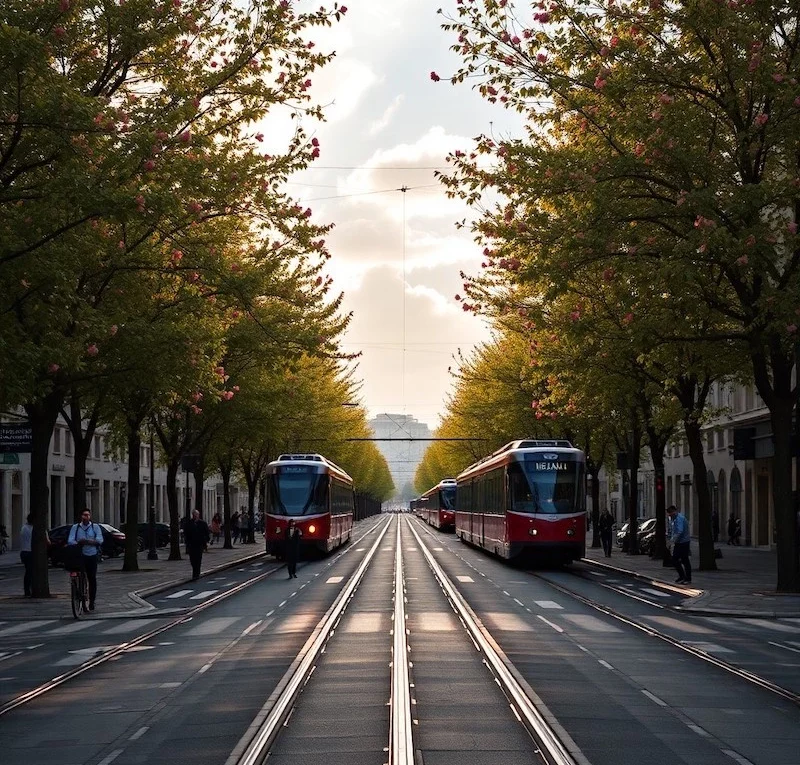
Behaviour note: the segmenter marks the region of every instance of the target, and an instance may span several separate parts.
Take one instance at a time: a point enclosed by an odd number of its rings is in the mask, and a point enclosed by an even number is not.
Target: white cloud
[[[395,97],[379,118],[371,123],[368,129],[368,134],[373,137],[384,130],[390,123],[394,114],[397,112],[405,97],[401,94]]]

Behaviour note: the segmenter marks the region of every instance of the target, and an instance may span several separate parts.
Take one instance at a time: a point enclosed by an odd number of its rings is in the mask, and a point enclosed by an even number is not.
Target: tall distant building
[[[411,499],[416,496],[413,486],[415,471],[421,461],[425,451],[430,444],[430,440],[377,440],[376,446],[386,459],[396,488],[398,498],[405,500]],[[408,415],[387,413],[378,415],[368,422],[376,439],[430,439],[432,434],[427,424],[419,422],[412,416]]]

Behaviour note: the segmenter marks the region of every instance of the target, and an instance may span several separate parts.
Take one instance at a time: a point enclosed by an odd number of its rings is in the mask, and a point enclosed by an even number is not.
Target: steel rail
[[[545,577],[529,571],[528,574],[546,583],[551,587],[564,594],[569,596],[602,613],[640,631],[657,638],[688,653],[787,700],[800,707],[800,695],[769,680],[749,671],[718,658],[696,647],[684,644],[679,640],[648,625],[641,624],[622,614],[610,607],[596,602],[562,585],[553,582]]]
[[[308,678],[315,667],[315,663],[335,629],[341,616],[361,581],[391,523],[389,519],[349,581],[320,621],[264,706],[226,761],[226,765],[261,765],[267,757],[281,727],[288,717],[295,702]]]
[[[391,711],[389,745],[390,765],[414,765],[413,726],[411,712],[408,643],[405,604],[405,595],[401,533],[401,526],[398,520],[397,526],[394,581],[393,644],[390,707]]]
[[[65,683],[100,665],[112,660],[133,648],[191,619],[197,614],[216,604],[273,575],[284,567],[283,563],[263,573],[186,610],[166,623],[153,628],[133,639],[125,642],[86,661],[74,668],[0,705],[0,717],[18,708],[55,689]],[[346,553],[352,547],[374,531],[377,526],[373,526],[358,540],[350,545],[342,554]],[[150,618],[163,618],[154,612],[146,614]],[[231,568],[238,563],[219,568]]]
[[[486,661],[504,692],[515,707],[524,725],[539,746],[543,749],[541,753],[551,765],[579,765],[579,761],[570,753],[535,706],[519,682],[500,655],[499,648],[487,630],[480,625],[474,612],[463,597],[456,589],[447,575],[423,542],[413,524],[408,520],[408,524],[439,583],[458,614],[479,650],[483,652]]]

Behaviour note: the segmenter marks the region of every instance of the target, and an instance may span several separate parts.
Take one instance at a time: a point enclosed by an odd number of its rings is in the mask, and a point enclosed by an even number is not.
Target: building
[[[106,433],[99,431],[95,434],[86,464],[86,497],[84,505],[92,510],[94,520],[121,528],[125,519],[128,462],[114,457],[106,447]],[[73,497],[74,453],[72,436],[65,422],[59,417],[51,439],[48,466],[49,511],[48,528],[73,522]],[[17,549],[19,531],[30,510],[30,454],[0,454],[0,524],[7,528],[11,549]],[[151,456],[149,443],[141,445],[139,487],[139,519],[147,521]],[[203,491],[203,507],[206,519],[223,508],[222,483],[217,475],[205,480]],[[166,470],[155,464],[154,472],[156,522],[170,523],[166,492]],[[179,506],[183,510],[187,505],[187,477],[191,490],[189,495],[190,503],[194,493],[194,478],[179,472],[177,486]],[[234,511],[247,503],[247,490],[231,484],[231,506]]]
[[[368,422],[376,442],[376,446],[386,459],[395,485],[397,496],[403,499],[411,499],[416,495],[413,489],[414,476],[433,435],[428,426],[409,415],[387,413],[378,415]]]

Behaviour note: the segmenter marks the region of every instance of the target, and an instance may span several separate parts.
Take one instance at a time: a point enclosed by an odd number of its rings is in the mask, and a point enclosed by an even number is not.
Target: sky
[[[437,8],[454,11],[457,0],[345,0],[347,14],[331,29],[313,32],[317,50],[337,52],[334,61],[313,75],[311,97],[325,106],[326,122],[304,121],[304,128],[320,141],[321,155],[309,169],[292,177],[289,192],[313,209],[314,220],[336,224],[327,241],[332,256],[327,268],[337,290],[345,293],[343,309],[354,316],[342,344],[347,353],[361,352],[355,378],[362,380],[361,398],[370,418],[383,411],[410,415],[434,428],[440,423],[453,382],[447,367],[457,367],[454,355],[490,338],[484,321],[462,310],[454,295],[464,292],[459,272],[474,273],[480,271],[481,254],[469,231],[457,231],[455,223],[474,214],[461,201],[447,199],[433,169],[447,169],[446,155],[455,149],[470,150],[474,138],[484,131],[499,136],[522,132],[513,115],[486,103],[467,85],[452,86],[447,80],[460,61],[449,49],[455,37],[441,30]],[[431,70],[443,77],[439,83],[430,79]]]

